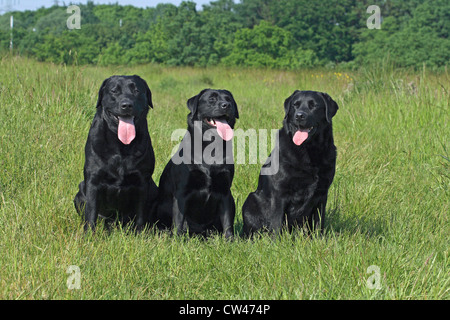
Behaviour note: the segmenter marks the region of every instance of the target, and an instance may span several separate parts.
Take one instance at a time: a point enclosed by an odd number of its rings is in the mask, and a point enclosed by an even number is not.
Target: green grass
[[[381,67],[352,73],[318,70],[291,72],[268,70],[210,68],[169,68],[153,65],[130,67],[69,67],[37,62],[19,57],[3,57],[0,61],[0,261],[0,299],[450,299],[449,250],[450,239],[449,208],[450,159],[449,150],[449,74],[414,73]],[[267,236],[251,241],[238,237],[231,243],[218,236],[205,240],[154,234],[133,235],[118,229],[109,234],[101,231],[92,236],[83,236],[80,216],[76,214],[72,201],[82,177],[84,158],[83,149],[94,112],[97,93],[102,80],[113,74],[139,74],[148,82],[153,93],[154,109],[149,112],[149,128],[156,156],[154,179],[157,183],[175,142],[169,140],[173,129],[186,128],[186,100],[206,87],[225,88],[232,92],[238,104],[240,117],[235,128],[273,129],[280,127],[284,115],[283,102],[295,89],[326,91],[337,101],[340,108],[333,121],[335,140],[338,149],[337,174],[330,190],[325,234],[321,237],[308,238],[298,233],[284,235],[275,239]],[[260,165],[237,165],[232,191],[237,203],[236,233],[242,230],[241,207],[248,194],[256,188]],[[81,273],[81,289],[68,290],[66,269],[71,265],[79,266]],[[369,289],[365,283],[374,273],[367,273],[367,268],[373,265],[379,267],[381,289]]]

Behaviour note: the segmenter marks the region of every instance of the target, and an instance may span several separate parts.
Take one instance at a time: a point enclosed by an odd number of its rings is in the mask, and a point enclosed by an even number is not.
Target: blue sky
[[[71,3],[76,4],[82,3],[86,4],[87,0],[71,0],[65,1],[57,0],[0,0],[0,14],[4,13],[11,10],[16,11],[35,10],[41,7],[50,7],[57,2],[61,6],[65,4],[68,5]],[[139,7],[155,7],[159,3],[170,3],[178,5],[183,1],[181,0],[93,0],[94,4],[99,4],[118,3],[121,5],[133,5]],[[193,0],[197,5],[197,9],[201,9],[203,4],[207,4],[213,0]]]

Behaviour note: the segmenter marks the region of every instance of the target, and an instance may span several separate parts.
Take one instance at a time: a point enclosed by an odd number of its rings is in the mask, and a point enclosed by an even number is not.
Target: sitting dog
[[[260,175],[257,190],[249,194],[243,206],[243,230],[246,235],[251,235],[256,232],[265,230],[277,233],[286,225],[289,231],[295,226],[300,227],[307,226],[309,232],[323,229],[328,190],[334,178],[336,158],[336,148],[334,144],[332,130],[332,118],[338,110],[338,106],[328,94],[314,91],[300,91],[296,90],[284,103],[285,115],[283,126],[279,131],[279,137],[276,145],[272,153],[279,152],[279,171],[272,175]],[[267,166],[268,162],[263,166]]]
[[[228,238],[233,237],[233,228],[235,213],[235,204],[230,189],[233,180],[234,170],[232,139],[235,122],[239,116],[236,103],[231,93],[226,90],[218,90],[206,89],[188,100],[187,105],[190,112],[187,117],[188,128],[178,150],[167,164],[160,178],[157,216],[160,228],[174,228],[178,234],[184,233],[206,235],[213,230],[224,234]]]
[[[150,137],[146,117],[150,106],[153,108],[150,89],[145,81],[138,76],[113,76],[105,80],[102,84],[98,95],[97,108],[88,136],[85,148],[84,180],[79,185],[79,191],[76,195],[74,201],[75,207],[80,215],[84,210],[85,224],[85,231],[90,228],[94,231],[98,216],[110,221],[118,219],[124,225],[133,221],[138,231],[151,219],[150,212],[155,203],[157,195],[157,187],[152,179],[155,163],[155,159]]]

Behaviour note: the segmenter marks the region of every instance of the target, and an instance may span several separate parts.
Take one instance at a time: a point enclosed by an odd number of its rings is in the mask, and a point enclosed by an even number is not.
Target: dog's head
[[[233,136],[233,130],[236,120],[239,116],[237,105],[231,93],[227,90],[222,90],[204,89],[197,95],[188,100],[187,105],[191,112],[188,116],[188,123],[189,127],[193,126],[195,121],[202,121],[202,131],[214,128],[222,139],[226,141],[230,140]]]
[[[102,116],[106,121],[110,130],[117,134],[120,141],[124,144],[130,144],[134,139],[136,135],[136,126],[145,119],[149,109],[149,106],[153,108],[150,89],[145,81],[137,75],[131,76],[112,76],[103,82],[99,91],[97,104],[97,108],[102,108]]]
[[[326,127],[330,125],[332,121],[332,117],[337,113],[338,106],[334,100],[326,93],[311,91],[302,91],[296,90],[292,95],[285,100],[284,106],[285,110],[284,127],[292,137],[293,142],[299,146],[304,142],[311,139],[315,135],[319,133]]]

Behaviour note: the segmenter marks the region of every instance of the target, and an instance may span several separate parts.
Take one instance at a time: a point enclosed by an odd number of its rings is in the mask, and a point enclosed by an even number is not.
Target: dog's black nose
[[[300,111],[296,113],[295,116],[296,120],[302,120],[306,119],[306,113],[302,111]]]
[[[131,102],[125,101],[120,104],[121,109],[124,111],[131,111],[133,106]]]
[[[230,108],[231,104],[228,102],[222,102],[220,105],[221,108],[225,109]]]

